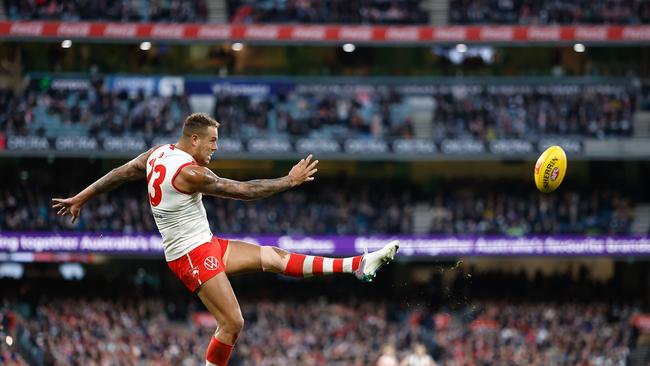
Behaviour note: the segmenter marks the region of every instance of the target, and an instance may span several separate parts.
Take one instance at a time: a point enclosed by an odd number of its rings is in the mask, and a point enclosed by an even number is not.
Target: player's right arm
[[[135,158],[119,167],[113,169],[108,173],[74,196],[67,198],[52,198],[52,207],[58,209],[57,215],[71,215],[71,221],[74,223],[79,216],[81,208],[84,204],[96,195],[111,191],[126,182],[146,178],[146,163],[150,155],[159,145],[141,154]]]
[[[290,171],[286,176],[273,179],[259,179],[247,181],[238,181],[219,177],[209,169],[201,166],[191,165],[183,168],[175,180],[175,185],[185,192],[192,193],[201,193],[212,196],[249,201],[264,198],[276,193],[284,191],[307,182],[314,181],[313,175],[317,172],[316,166],[319,160],[312,161],[312,154],[307,157],[299,161]]]

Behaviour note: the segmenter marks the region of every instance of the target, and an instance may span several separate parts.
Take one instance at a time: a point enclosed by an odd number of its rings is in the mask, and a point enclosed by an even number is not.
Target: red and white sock
[[[228,361],[232,352],[234,346],[222,343],[213,336],[207,349],[206,356],[206,366],[227,366]]]
[[[294,277],[307,277],[337,273],[352,273],[358,269],[362,256],[358,256],[345,258],[329,258],[291,253],[286,267],[283,274]]]

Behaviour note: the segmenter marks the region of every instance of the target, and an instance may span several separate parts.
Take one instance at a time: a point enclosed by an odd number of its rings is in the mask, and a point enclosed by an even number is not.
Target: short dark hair
[[[210,126],[218,128],[220,125],[217,121],[205,113],[191,113],[185,120],[183,124],[183,128],[182,132],[183,136],[189,137],[193,134],[202,134],[205,128]]]

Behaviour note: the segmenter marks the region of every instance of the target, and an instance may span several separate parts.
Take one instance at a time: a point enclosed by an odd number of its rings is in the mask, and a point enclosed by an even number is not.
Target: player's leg
[[[399,243],[394,241],[377,251],[361,256],[342,258],[332,258],[291,253],[277,247],[263,246],[236,240],[230,240],[223,259],[224,259],[227,275],[259,271],[279,273],[295,277],[307,277],[339,273],[353,273],[360,279],[367,281],[372,279],[379,268],[393,259],[399,247]]]
[[[231,276],[231,275],[254,272],[265,272],[262,261],[262,247],[256,244],[237,240],[228,240],[228,245],[223,256],[223,260],[226,270],[227,275]]]
[[[206,354],[206,366],[226,366],[235,343],[243,327],[244,322],[239,305],[231,285],[227,277],[225,272],[221,272],[204,283],[198,289],[197,294],[205,306],[215,318],[218,324],[218,327],[208,347]]]

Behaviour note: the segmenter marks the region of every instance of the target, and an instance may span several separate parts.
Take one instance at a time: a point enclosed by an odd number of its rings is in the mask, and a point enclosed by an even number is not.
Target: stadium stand
[[[310,292],[275,292],[278,299],[243,298],[241,302],[247,330],[238,341],[238,352],[231,365],[374,365],[380,355],[383,344],[395,346],[397,359],[408,356],[410,346],[417,342],[425,345],[429,354],[442,365],[467,364],[590,364],[619,365],[624,363],[631,349],[635,347],[637,335],[628,321],[639,309],[617,295],[612,283],[602,283],[585,278],[573,279],[567,274],[535,278],[535,283],[520,274],[476,274],[470,282],[463,270],[452,270],[455,277],[449,290],[435,286],[438,294],[427,298],[408,290],[403,301],[379,300],[375,302],[349,296],[343,299],[309,298]],[[182,299],[164,298],[159,295],[106,297],[92,292],[78,298],[50,294],[46,291],[44,295],[19,299],[26,314],[23,335],[26,342],[39,345],[43,358],[54,364],[103,363],[133,365],[149,362],[165,365],[200,365],[205,341],[213,330],[194,321],[197,304]],[[323,285],[312,283],[312,292],[322,291]],[[464,290],[472,294],[472,300],[462,299]],[[507,289],[499,285],[497,278],[510,284]],[[59,283],[64,290],[73,285]],[[498,297],[507,293],[508,301]]]
[[[455,317],[450,327],[433,332],[433,315],[402,309],[395,320],[390,319],[389,305],[366,302],[336,303],[317,302],[295,303],[280,303],[264,302],[253,305],[243,305],[243,313],[255,320],[249,321],[247,331],[238,342],[239,356],[245,360],[241,365],[321,365],[326,364],[371,365],[380,355],[366,350],[379,349],[388,339],[399,347],[398,358],[404,358],[413,339],[434,338],[434,358],[446,365],[456,362],[491,364],[516,364],[545,365],[556,363],[581,364],[622,364],[628,355],[631,331],[625,320],[630,314],[630,307],[620,309],[620,320],[607,320],[612,308],[603,304],[582,305],[569,303],[559,305],[535,304],[507,305],[496,303],[481,303],[472,306],[474,310],[462,320]],[[36,310],[36,316],[28,325],[31,340],[44,343],[45,352],[61,364],[106,364],[134,365],[146,360],[157,364],[199,365],[204,339],[209,339],[210,330],[172,324],[161,310],[163,303],[159,300],[126,302],[64,299],[41,305]],[[48,337],[55,331],[58,337]]]
[[[334,0],[319,1],[307,0],[272,1],[228,0],[229,18],[232,23],[341,23],[368,24],[423,24],[428,22],[428,13],[422,9],[421,0],[404,0],[394,1],[372,0],[356,0],[343,2]]]
[[[532,25],[571,24],[646,24],[650,22],[650,6],[646,1],[636,0],[615,1],[603,0],[560,1],[556,0],[531,1],[450,0],[448,6],[448,21],[452,24],[513,24]],[[392,1],[380,0],[328,1],[298,0],[278,1],[225,0],[219,7],[226,5],[228,20],[234,24],[267,23],[394,24],[428,24],[430,17],[429,10],[422,0],[404,0]],[[200,23],[208,21],[208,0],[175,1],[124,1],[120,0],[104,1],[95,0],[89,1],[61,0],[35,1],[3,0],[4,15],[10,20],[112,21],[131,22]]]
[[[25,364],[22,359],[18,354],[13,346],[15,342],[16,328],[16,316],[14,312],[10,310],[9,306],[10,304],[8,299],[3,299],[0,303],[0,362],[2,365],[13,366],[21,366]]]
[[[10,20],[48,20],[77,21],[94,21],[98,20],[128,22],[165,22],[170,23],[205,22],[207,17],[207,10],[205,0],[142,1],[138,0],[133,1],[111,0],[107,1],[93,0],[89,1],[61,0],[37,1],[3,0],[5,16]]]
[[[647,1],[635,0],[617,1],[597,0],[564,1],[554,0],[532,1],[502,1],[480,0],[451,0],[449,4],[449,22],[455,24],[514,24],[531,25],[574,24],[578,23],[589,24],[646,24],[650,22],[650,5]]]
[[[633,209],[629,196],[622,192],[595,189],[590,191],[567,187],[557,194],[546,196],[531,192],[515,183],[500,186],[510,188],[496,193],[496,186],[460,181],[431,186],[431,192],[426,192],[414,185],[406,186],[404,182],[351,180],[341,178],[336,180],[320,179],[318,185],[305,187],[255,202],[205,199],[204,204],[214,231],[222,234],[255,233],[366,235],[368,234],[414,234],[414,205],[425,202],[431,206],[431,220],[429,233],[446,234],[505,234],[515,236],[530,234],[564,234],[577,233],[600,234],[628,234],[633,220]],[[156,231],[143,184],[99,197],[86,206],[78,223],[72,226],[68,219],[57,216],[49,207],[51,196],[77,192],[50,192],[39,185],[38,173],[34,172],[30,179],[15,182],[0,190],[3,198],[0,202],[0,230],[31,231],[55,230],[60,231],[72,230],[131,233]],[[334,191],[324,187],[338,187]]]
[[[299,86],[290,90],[254,96],[245,94],[220,92],[215,95],[213,114],[222,124],[221,137],[302,137],[346,138],[353,137],[393,138],[412,138],[415,134],[416,113],[419,124],[427,124],[433,139],[470,137],[490,141],[496,138],[539,138],[549,136],[578,136],[599,138],[631,135],[638,91],[635,87],[599,85],[571,85],[545,89],[529,85],[509,86],[470,86],[438,87],[412,95],[395,88],[380,85],[373,88],[363,86],[335,89],[336,86],[317,88]],[[148,137],[177,135],[183,117],[191,110],[188,94],[161,97],[157,94],[131,93],[122,90],[108,91],[100,83],[87,90],[41,90],[33,87],[17,94],[10,91],[0,92],[0,127],[7,134],[48,136],[83,135],[98,137],[130,135]],[[416,108],[425,108],[424,114]]]

